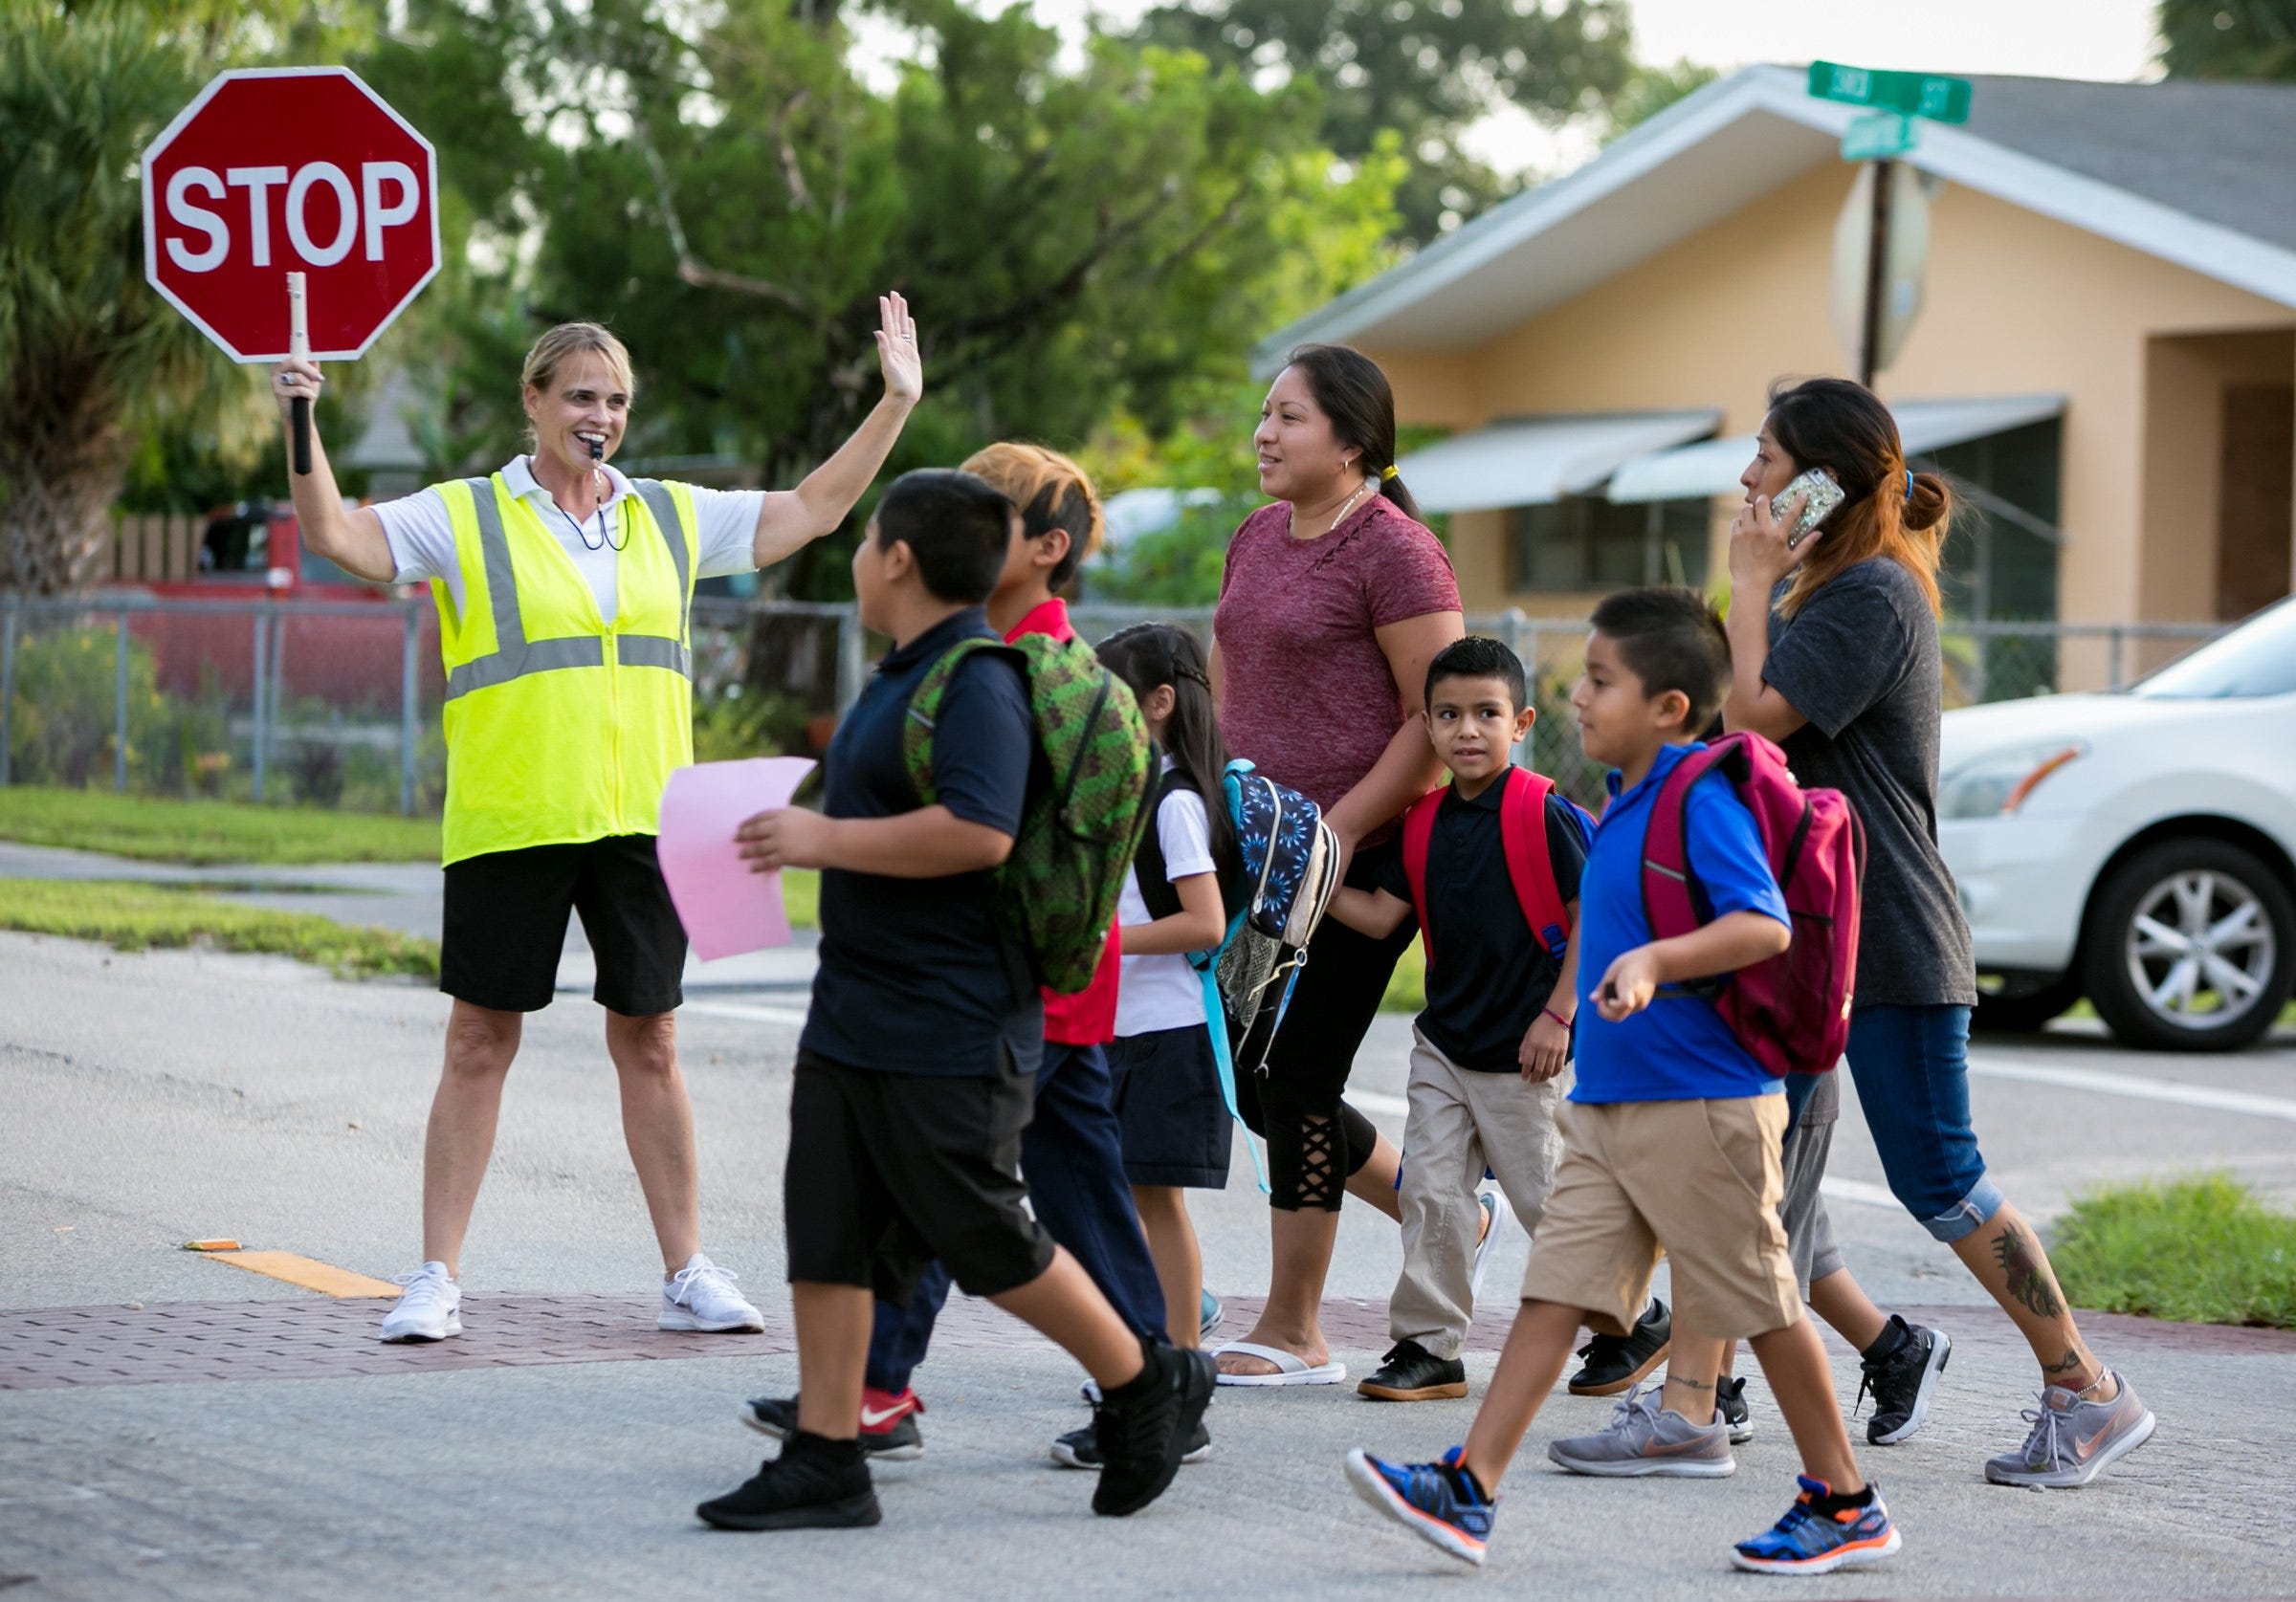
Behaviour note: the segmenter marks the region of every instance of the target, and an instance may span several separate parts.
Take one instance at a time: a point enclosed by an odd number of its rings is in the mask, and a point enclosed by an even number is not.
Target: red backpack
[[[1744,1048],[1773,1074],[1829,1072],[1840,1062],[1847,1042],[1858,950],[1861,885],[1866,858],[1863,822],[1841,791],[1800,787],[1777,744],[1756,734],[1733,732],[1675,763],[1655,798],[1644,849],[1642,887],[1645,911],[1654,940],[1686,935],[1708,922],[1685,850],[1685,808],[1691,786],[1711,772],[1727,779],[1755,820],[1771,871],[1782,889],[1794,934],[1787,952],[1732,975],[1685,987],[1709,998]]]
[[[1511,881],[1531,931],[1559,962],[1567,945],[1570,932],[1569,916],[1556,882],[1546,830],[1546,801],[1554,787],[1549,779],[1519,767],[1511,767],[1504,781],[1500,811],[1503,848]],[[1402,826],[1402,863],[1430,967],[1434,959],[1425,905],[1425,881],[1431,837],[1438,811],[1448,789],[1446,785],[1424,795],[1406,813]],[[1567,803],[1583,845],[1591,841],[1594,821],[1574,803]]]

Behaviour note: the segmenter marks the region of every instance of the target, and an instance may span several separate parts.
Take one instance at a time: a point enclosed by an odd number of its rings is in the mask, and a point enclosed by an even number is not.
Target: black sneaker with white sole
[[[1754,1438],[1755,1431],[1751,1421],[1750,1407],[1745,1398],[1746,1380],[1742,1377],[1725,1377],[1718,1380],[1716,1386],[1716,1406],[1718,1418],[1729,1426],[1729,1437],[1732,1444],[1744,1444]]]
[[[696,1506],[697,1517],[718,1528],[748,1531],[809,1528],[845,1528],[875,1525],[882,1520],[866,1458],[850,1444],[801,1434],[792,1434],[779,1458],[765,1460],[757,1474],[732,1492]]]
[[[1055,1438],[1050,1451],[1051,1460],[1062,1467],[1095,1471],[1104,1466],[1095,1437],[1095,1426],[1087,1423]],[[1200,1463],[1208,1458],[1212,1446],[1207,1424],[1200,1420],[1181,1458],[1182,1465]]]
[[[916,1420],[924,1407],[911,1393],[908,1399],[912,1404],[893,1418],[872,1429],[866,1406],[857,1440],[864,1458],[884,1461],[909,1461],[922,1457],[921,1432]],[[798,1397],[755,1397],[742,1403],[738,1413],[743,1423],[776,1439],[788,1439],[797,1430]]]
[[[1889,1324],[1902,1337],[1888,1354],[1877,1359],[1861,1358],[1860,1404],[1868,1393],[1874,1397],[1874,1412],[1866,1424],[1869,1444],[1895,1444],[1911,1437],[1923,1423],[1936,1383],[1950,1361],[1952,1344],[1944,1332],[1910,1323],[1893,1313]]]

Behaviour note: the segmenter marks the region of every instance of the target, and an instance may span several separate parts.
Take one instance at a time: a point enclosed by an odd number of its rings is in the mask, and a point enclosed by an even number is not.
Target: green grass
[[[2271,1208],[2227,1174],[2214,1174],[2100,1190],[2079,1199],[2055,1231],[2049,1253],[2068,1300],[2080,1306],[2195,1323],[2296,1328],[2296,1217]]]
[[[227,952],[280,955],[332,970],[339,977],[354,978],[404,974],[435,980],[438,972],[439,947],[431,940],[388,930],[349,926],[315,914],[279,911],[238,906],[197,888],[166,887],[110,881],[0,879],[0,929],[99,941],[123,951],[193,946]]]
[[[155,799],[105,791],[15,786],[0,789],[0,839],[31,845],[77,848],[141,860],[193,865],[230,864],[290,865],[357,862],[437,862],[441,848],[438,821],[310,808]]]
[[[820,882],[818,870],[784,869],[781,876],[785,911],[792,928],[817,928],[819,924],[819,893]]]
[[[1425,1008],[1424,945],[1415,938],[1396,965],[1381,1001],[1381,1011],[1417,1014]]]

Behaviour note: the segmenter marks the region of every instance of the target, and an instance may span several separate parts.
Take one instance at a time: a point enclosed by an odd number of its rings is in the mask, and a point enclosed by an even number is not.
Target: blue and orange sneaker
[[[1754,1572],[1824,1574],[1841,1568],[1869,1564],[1898,1552],[1902,1543],[1877,1490],[1866,1506],[1843,1509],[1829,1516],[1817,1511],[1815,1499],[1832,1494],[1826,1482],[1805,1476],[1797,1476],[1802,1493],[1772,1529],[1734,1547],[1732,1560],[1738,1569]]]
[[[1361,1499],[1454,1557],[1480,1567],[1494,1518],[1494,1507],[1478,1490],[1470,1474],[1460,1467],[1463,1447],[1454,1447],[1437,1463],[1397,1464],[1380,1459],[1359,1449],[1350,1450],[1345,1462],[1347,1476]]]

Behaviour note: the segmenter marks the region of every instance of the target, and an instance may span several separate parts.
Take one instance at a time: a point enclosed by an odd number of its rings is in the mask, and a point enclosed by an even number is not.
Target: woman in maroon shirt
[[[1374,362],[1344,346],[1312,345],[1295,351],[1269,392],[1255,435],[1260,487],[1275,500],[1248,516],[1230,542],[1216,616],[1213,670],[1228,749],[1319,803],[1349,859],[1347,883],[1366,887],[1394,843],[1394,821],[1442,776],[1420,714],[1428,662],[1465,633],[1457,586],[1447,557],[1396,474],[1394,406],[1386,378]],[[1319,1308],[1344,1190],[1395,1213],[1396,1148],[1340,1098],[1354,1059],[1413,928],[1377,942],[1328,920],[1316,935],[1263,1075],[1237,1086],[1247,1122],[1267,1138],[1271,1183],[1272,1286],[1257,1327],[1218,1357],[1225,1383],[1332,1383],[1342,1377],[1320,1330]],[[1250,1346],[1287,1354],[1283,1363],[1238,1349]]]

